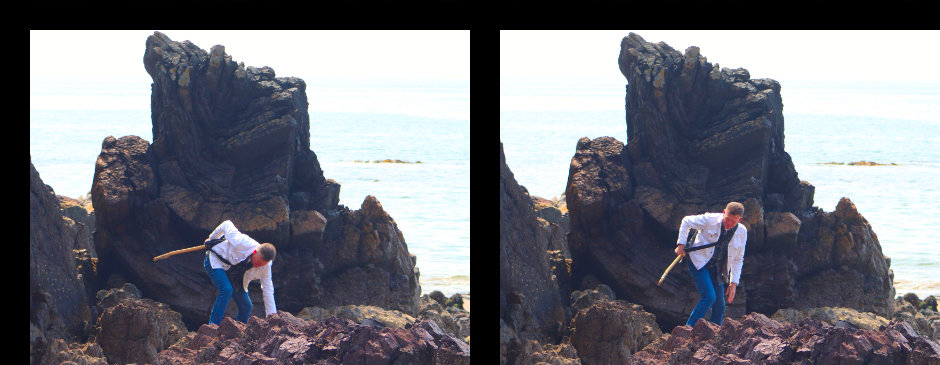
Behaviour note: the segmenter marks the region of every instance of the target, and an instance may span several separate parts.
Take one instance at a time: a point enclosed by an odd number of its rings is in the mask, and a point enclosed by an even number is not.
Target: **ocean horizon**
[[[912,82],[820,82],[781,82],[785,124],[785,150],[790,154],[799,177],[815,186],[814,205],[832,213],[842,196],[851,199],[877,235],[885,255],[891,258],[897,296],[912,292],[923,298],[929,295],[940,296],[940,256],[923,253],[934,246],[930,221],[940,210],[940,122],[940,84]],[[500,136],[507,162],[517,181],[533,195],[549,199],[561,197],[566,188],[569,166],[579,138],[613,137],[626,144],[625,80],[551,79],[501,79]],[[873,160],[887,166],[856,166],[832,164]]]
[[[316,154],[326,177],[340,183],[340,204],[357,210],[367,195],[375,196],[402,231],[410,253],[416,255],[423,295],[437,289],[449,295],[470,293],[470,149],[469,82],[445,82],[414,80],[372,80],[306,79],[310,121],[310,147]],[[136,135],[152,143],[152,125],[150,113],[151,81],[141,68],[142,78],[120,79],[88,75],[69,78],[31,78],[30,83],[30,158],[45,183],[53,188],[56,194],[75,198],[86,195],[91,189],[96,160],[104,138]],[[357,162],[387,159],[422,163],[384,164]]]

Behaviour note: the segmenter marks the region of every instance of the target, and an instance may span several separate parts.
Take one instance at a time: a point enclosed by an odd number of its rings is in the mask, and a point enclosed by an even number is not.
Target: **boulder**
[[[501,326],[500,347],[500,358],[513,363],[527,340],[535,340],[541,343],[556,342],[565,319],[562,296],[567,297],[567,293],[560,294],[557,282],[553,278],[548,254],[546,250],[548,239],[546,232],[538,226],[532,202],[525,193],[506,164],[502,144],[500,144],[500,279],[499,293]]]
[[[918,334],[934,340],[940,342],[940,332],[937,331],[940,327],[940,314],[928,308],[923,309],[919,309],[912,304],[912,302],[917,303],[918,307],[921,304],[916,296],[912,292],[900,297],[896,298],[895,305],[895,311],[891,319],[894,320],[907,322]]]
[[[463,309],[464,305],[463,297],[459,294],[454,294],[449,298],[447,299],[445,303],[445,307],[454,307],[459,309]]]
[[[96,164],[92,195],[96,219],[95,248],[100,258],[99,281],[119,274],[137,286],[144,296],[170,305],[193,330],[207,321],[215,291],[203,268],[204,255],[190,252],[153,263],[152,258],[163,253],[200,244],[223,220],[231,220],[239,230],[260,242],[274,243],[279,253],[272,267],[277,309],[299,312],[303,307],[365,304],[417,314],[419,293],[418,272],[400,230],[375,197],[368,196],[357,211],[338,204],[340,185],[325,177],[310,144],[310,129],[305,81],[295,77],[276,77],[272,67],[257,68],[234,62],[221,45],[213,46],[208,52],[187,41],[177,43],[158,31],[146,40],[143,64],[152,78],[152,100],[153,144],[136,136],[106,137]],[[254,315],[264,316],[264,307],[259,286],[252,284],[249,289]],[[234,315],[237,306],[231,302],[226,313]]]
[[[660,287],[657,280],[675,256],[673,250],[683,216],[721,211],[730,200],[745,204],[743,225],[749,230],[742,274],[734,302],[728,305],[726,315],[733,318],[754,311],[769,315],[782,308],[846,307],[887,316],[893,311],[893,275],[874,232],[849,199],[843,198],[831,214],[813,206],[814,186],[799,179],[791,158],[784,148],[783,105],[778,82],[768,79],[751,79],[747,70],[722,68],[707,61],[694,46],[681,53],[664,43],[649,43],[633,32],[622,40],[618,66],[628,82],[626,100],[627,144],[610,137],[580,138],[570,165],[566,196],[570,222],[569,244],[572,258],[572,288],[583,288],[586,281],[608,284],[620,299],[644,306],[666,331],[686,321],[699,297],[684,263],[672,271]]]
[[[605,364],[624,363],[631,355],[659,338],[663,334],[655,320],[654,316],[644,311],[642,306],[619,300],[612,300],[600,291],[595,291],[586,295],[572,296],[578,309],[571,322],[572,332],[570,340],[583,364]]]
[[[393,363],[428,364],[446,363],[453,364],[470,364],[470,349],[468,345],[451,335],[445,334],[432,322],[419,321],[406,329],[361,326],[350,320],[331,316],[321,321],[309,321],[298,318],[286,312],[280,311],[266,318],[251,317],[246,325],[226,317],[220,325],[206,324],[157,355],[152,364],[231,363],[254,363],[289,364],[322,363],[326,364],[357,363],[389,364]]]
[[[418,270],[414,263],[413,256],[409,254],[403,234],[376,198],[370,194],[364,200],[359,210],[349,212],[347,216],[335,219],[336,223],[343,223],[343,235],[326,239],[325,244],[306,251],[324,265],[320,279],[323,290],[322,298],[300,297],[301,293],[292,293],[299,297],[283,307],[289,309],[302,304],[300,298],[306,299],[307,303],[323,306],[336,306],[354,304],[373,305],[402,312],[411,315],[417,314],[419,307],[420,286],[418,282]],[[299,277],[284,285],[291,285],[290,290],[299,291],[307,284]],[[295,269],[283,265],[282,270],[291,274]],[[302,261],[283,261],[300,265]]]
[[[442,306],[444,306],[446,301],[446,296],[441,292],[437,290],[435,290],[428,294],[429,298],[435,301]]]
[[[610,301],[617,299],[614,293],[610,288],[610,287],[604,284],[599,284],[595,289],[591,289],[580,291],[574,291],[569,295],[571,309],[576,312],[585,309],[595,303],[606,299]]]
[[[168,305],[145,298],[141,299],[137,290],[130,284],[125,284],[124,288],[99,291],[99,306],[101,313],[97,321],[97,332],[96,341],[111,363],[151,363],[156,354],[174,343],[184,336],[189,334],[183,322],[180,314],[170,309]]]
[[[892,322],[875,330],[845,328],[808,318],[796,323],[778,322],[759,313],[750,313],[739,320],[726,319],[720,327],[703,319],[694,326],[678,326],[658,341],[636,353],[625,363],[632,364],[697,363],[724,364],[798,364],[863,363],[896,364],[901,363],[940,364],[940,345],[916,334],[906,322]]]

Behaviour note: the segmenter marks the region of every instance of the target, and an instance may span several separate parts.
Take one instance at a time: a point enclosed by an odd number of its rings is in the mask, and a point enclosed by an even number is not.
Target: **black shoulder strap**
[[[216,257],[226,264],[230,266],[234,265],[220,255],[215,251],[214,252],[214,247],[220,243],[225,241],[226,240],[224,235],[220,237],[221,238],[211,240],[207,242],[206,243],[207,248],[208,246],[209,251],[213,253]]]
[[[704,249],[716,246],[723,244],[730,241],[734,234],[738,225],[737,224],[731,229],[726,231],[725,235],[718,240],[716,242],[700,246],[692,247],[684,250],[686,252],[690,252]]]
[[[220,255],[215,251],[212,249],[208,250],[213,253],[217,258],[226,264],[230,266],[232,266],[234,265]]]

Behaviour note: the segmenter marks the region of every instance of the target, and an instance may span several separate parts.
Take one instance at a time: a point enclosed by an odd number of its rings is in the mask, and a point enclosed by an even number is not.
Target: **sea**
[[[933,226],[940,215],[940,84],[919,82],[847,81],[781,81],[785,130],[785,150],[791,155],[800,179],[815,185],[815,205],[831,213],[843,196],[851,199],[876,233],[885,255],[891,258],[897,296],[912,292],[923,298],[929,295],[940,296],[940,233]],[[609,136],[626,143],[625,94],[626,79],[515,79],[501,79],[500,102],[500,136],[507,163],[519,183],[527,188],[531,195],[559,199],[565,190],[570,163],[579,138]],[[859,161],[877,162],[885,166],[847,165]]]
[[[317,156],[326,177],[341,184],[340,203],[358,210],[367,195],[374,195],[397,224],[405,237],[409,252],[417,256],[422,295],[438,289],[446,295],[470,293],[470,82],[448,82],[412,80],[322,80],[306,79],[310,121],[310,146]],[[96,160],[106,136],[135,135],[153,142],[150,103],[151,81],[145,73],[142,78],[118,79],[99,75],[30,79],[30,158],[44,182],[52,187],[56,194],[76,198],[90,193]],[[358,163],[386,159],[407,161],[412,163]]]

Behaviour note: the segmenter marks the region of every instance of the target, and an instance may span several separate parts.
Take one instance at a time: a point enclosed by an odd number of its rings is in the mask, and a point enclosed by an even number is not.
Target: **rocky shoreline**
[[[234,62],[221,44],[204,51],[188,41],[177,42],[158,32],[147,38],[143,66],[152,77],[154,142],[136,136],[104,137],[90,195],[78,200],[55,195],[30,162],[30,364],[68,363],[93,364],[225,362],[296,363],[470,363],[470,325],[469,296],[454,295],[447,299],[440,291],[421,296],[417,256],[410,254],[402,232],[375,196],[367,196],[357,210],[338,204],[339,184],[325,177],[310,144],[305,81],[294,77],[276,77],[272,67],[257,68]],[[248,289],[254,310],[247,324],[234,321],[235,304],[230,302],[222,325],[205,325],[216,291],[202,268],[203,255],[190,253],[155,262],[153,256],[198,244],[224,219],[232,220],[240,230],[261,242],[273,242],[279,251],[272,269],[278,313],[266,318],[259,287],[253,283]]]
[[[531,195],[515,180],[500,144],[500,364],[512,364],[835,363],[897,363],[940,364],[940,320],[933,297],[922,301],[913,294],[896,297],[890,259],[884,255],[874,230],[849,198],[842,198],[831,213],[814,206],[814,185],[799,179],[789,155],[784,151],[782,101],[779,82],[768,79],[751,79],[747,70],[722,68],[707,61],[693,45],[681,53],[662,43],[649,43],[633,32],[622,40],[618,65],[628,81],[626,99],[628,144],[610,137],[580,138],[570,165],[564,205]],[[703,320],[692,326],[683,325],[699,297],[687,270],[674,270],[659,287],[656,282],[672,258],[680,220],[688,215],[719,211],[731,200],[745,204],[744,224],[749,234],[740,285],[721,327]]]

